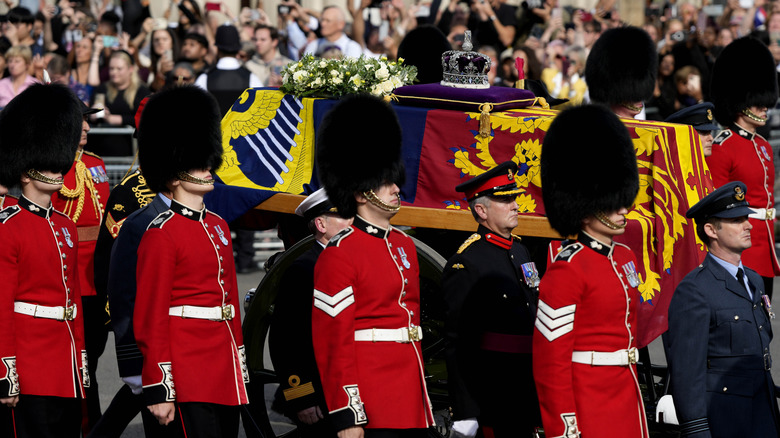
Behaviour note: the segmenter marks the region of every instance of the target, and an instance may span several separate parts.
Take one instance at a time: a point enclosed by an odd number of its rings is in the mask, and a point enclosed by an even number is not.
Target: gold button
[[[727,392],[727,387],[723,387],[723,392]]]
[[[737,315],[735,315],[734,318],[734,320],[739,320],[739,316]]]

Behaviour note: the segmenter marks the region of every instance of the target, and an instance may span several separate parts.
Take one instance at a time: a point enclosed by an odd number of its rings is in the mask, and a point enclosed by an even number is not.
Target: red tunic
[[[388,230],[368,223],[358,216],[352,226],[335,237],[316,262],[314,277],[314,308],[312,314],[312,333],[315,356],[322,382],[325,399],[335,428],[340,430],[357,425],[373,428],[427,428],[433,424],[431,405],[427,395],[423,360],[420,342],[387,342],[355,341],[355,330],[420,327],[419,267],[415,245],[408,236],[392,227]]]
[[[83,332],[83,323],[77,270],[75,268],[77,256],[76,228],[69,218],[51,208],[43,208],[21,196],[18,205],[5,208],[0,214],[0,334],[0,398],[20,394],[64,397],[69,398],[84,397],[84,387],[89,386]],[[14,312],[14,302],[53,307],[77,305],[76,318],[68,321],[36,317]],[[11,380],[13,367],[18,374],[18,386]]]
[[[246,384],[248,379],[241,327],[238,289],[228,226],[219,216],[206,210],[194,211],[173,200],[171,208],[154,219],[143,236],[138,250],[137,289],[134,317],[135,337],[144,359],[142,377],[147,404],[153,404],[167,401],[202,402],[226,405],[248,404]],[[215,307],[233,305],[234,318],[223,321],[169,316],[169,308],[176,306]]]
[[[94,255],[96,242],[110,190],[109,181],[104,162],[99,156],[86,151],[76,157],[72,167],[64,176],[64,181],[62,189],[52,197],[52,203],[55,209],[62,212],[72,219],[78,230],[79,261],[78,266],[82,296],[96,296],[94,281]]]
[[[541,280],[539,307],[533,342],[533,371],[536,381],[545,432],[549,438],[576,436],[570,428],[575,424],[583,436],[611,437],[618,438],[649,437],[635,365],[592,365],[572,362],[573,351],[590,352],[612,352],[636,347],[636,308],[639,297],[636,279],[628,275],[635,263],[635,257],[629,248],[617,242],[609,247],[581,232],[579,242],[569,242],[557,256]]]
[[[775,171],[771,145],[760,135],[750,133],[743,129],[736,127],[721,132],[714,141],[711,155],[706,159],[715,188],[732,181],[742,181],[747,187],[746,199],[752,208],[774,208],[774,192]],[[756,271],[763,277],[773,277],[780,274],[780,265],[775,254],[774,231],[774,220],[749,219],[753,227],[751,231],[752,247],[742,252],[742,261],[744,265]]]

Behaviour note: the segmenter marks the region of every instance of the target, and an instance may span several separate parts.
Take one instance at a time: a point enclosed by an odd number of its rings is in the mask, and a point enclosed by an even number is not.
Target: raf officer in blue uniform
[[[687,275],[675,291],[669,310],[669,360],[673,398],[683,437],[749,437],[753,438],[778,437],[778,410],[775,398],[775,389],[770,370],[772,364],[769,347],[772,337],[771,320],[774,316],[769,299],[765,296],[763,280],[757,273],[741,263],[741,253],[751,246],[751,226],[747,216],[753,212],[746,201],[746,186],[741,182],[729,182],[700,201],[687,212],[686,217],[695,219],[698,237],[707,245],[709,252],[702,264]]]

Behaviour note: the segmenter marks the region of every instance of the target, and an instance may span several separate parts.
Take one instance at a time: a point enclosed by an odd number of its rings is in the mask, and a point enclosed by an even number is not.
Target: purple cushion
[[[492,111],[502,111],[530,107],[535,101],[535,95],[530,90],[501,87],[492,87],[485,89],[470,89],[450,87],[435,83],[427,84],[413,85],[396,88],[393,94],[397,97],[398,103],[405,105],[475,112],[480,112],[479,106],[487,102],[493,104]]]

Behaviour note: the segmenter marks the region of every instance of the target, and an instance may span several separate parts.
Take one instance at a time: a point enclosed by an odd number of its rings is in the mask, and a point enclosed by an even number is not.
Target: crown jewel
[[[466,30],[465,35],[464,42],[462,47],[464,51],[457,51],[453,50],[444,52],[442,55],[443,79],[441,85],[460,88],[470,88],[481,89],[490,87],[487,74],[491,66],[491,59],[480,53],[472,51],[471,31]]]

